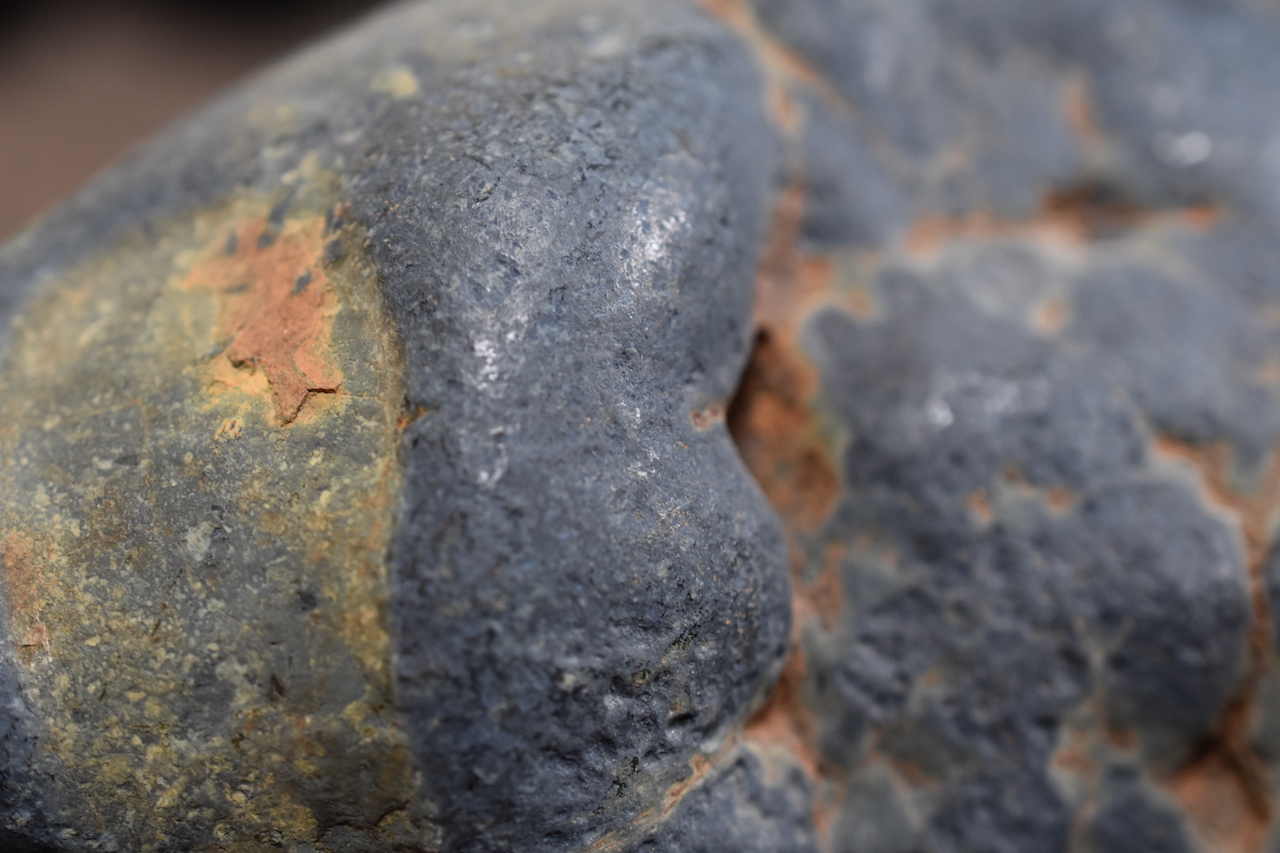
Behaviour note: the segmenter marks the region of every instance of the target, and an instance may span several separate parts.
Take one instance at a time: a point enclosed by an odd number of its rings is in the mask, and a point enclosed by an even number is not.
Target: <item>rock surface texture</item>
[[[1259,3],[1128,0],[974,4],[958,0],[450,1],[400,5],[277,67],[171,131],[0,252],[0,846],[29,851],[846,853],[1280,852],[1280,668],[1276,657],[1280,548],[1272,549],[1280,483],[1280,12]]]

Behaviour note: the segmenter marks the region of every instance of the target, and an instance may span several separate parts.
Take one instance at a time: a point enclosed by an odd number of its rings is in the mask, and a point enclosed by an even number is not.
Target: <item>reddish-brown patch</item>
[[[841,565],[847,552],[847,546],[842,542],[831,542],[826,545],[822,570],[811,583],[804,578],[805,555],[799,548],[793,548],[792,558],[793,608],[793,623],[796,634],[795,641],[799,643],[799,636],[806,625],[815,619],[828,634],[837,630],[845,602]]]
[[[3,572],[5,600],[12,632],[21,648],[47,648],[49,640],[47,627],[40,617],[48,593],[46,578],[41,567],[42,559],[34,542],[27,537],[14,534],[7,537],[0,545],[0,568]]]
[[[1065,90],[1064,111],[1068,124],[1081,142],[1088,146],[1097,145],[1105,141],[1095,115],[1086,79],[1077,75],[1068,80]]]
[[[38,565],[34,559],[32,543],[15,535],[6,538],[0,546],[0,567],[4,572],[6,599],[10,615],[23,618],[39,614],[37,602],[42,593],[43,579]]]
[[[1254,379],[1260,383],[1272,386],[1276,386],[1280,385],[1280,360],[1272,356],[1266,359],[1254,372]]]
[[[793,651],[768,701],[747,723],[743,735],[745,739],[769,746],[782,746],[795,758],[810,779],[816,781],[822,779],[822,759],[817,746],[816,728],[813,717],[803,699],[803,687],[807,669],[806,655],[797,642],[793,644]],[[821,838],[826,837],[835,814],[824,805],[823,798],[815,795],[813,820]]]
[[[758,326],[769,328],[780,336],[793,337],[798,332],[800,323],[816,308],[830,298],[834,266],[828,258],[801,254],[798,244],[804,211],[805,188],[802,182],[796,180],[783,191],[774,208],[771,225],[758,268],[755,318]]]
[[[687,793],[702,782],[714,767],[716,763],[703,755],[699,754],[694,756],[690,763],[691,774],[670,788],[666,796],[662,813],[665,818]]]
[[[324,219],[318,217],[302,222],[289,222],[272,236],[266,218],[255,218],[236,228],[232,240],[222,235],[204,258],[190,272],[182,285],[184,289],[204,289],[214,293],[218,301],[217,337],[230,339],[224,354],[232,366],[252,371],[261,370],[268,381],[281,423],[293,422],[311,394],[337,392],[343,376],[328,356],[333,309],[331,292],[324,268]]]
[[[1170,209],[1143,208],[1117,196],[1104,185],[1088,182],[1050,191],[1043,197],[1039,211],[1027,219],[1004,219],[985,211],[972,211],[961,216],[924,215],[918,220],[906,239],[906,249],[915,255],[927,257],[933,256],[950,242],[962,239],[991,239],[1026,238],[1065,250],[1077,249],[1097,239],[1144,227],[1175,226],[1197,231],[1210,229],[1221,217],[1221,208],[1210,203]]]
[[[912,789],[933,788],[937,786],[939,780],[918,763],[895,753],[891,750],[887,752],[881,748],[884,730],[873,733],[864,764],[881,764],[891,769],[898,783]]]
[[[417,404],[409,411],[402,413],[397,420],[396,429],[402,433],[406,428],[432,410]]]
[[[1078,239],[1085,240],[1164,221],[1180,222],[1194,230],[1204,230],[1216,223],[1219,213],[1218,205],[1207,204],[1190,205],[1181,208],[1161,209],[1144,208],[1117,195],[1105,185],[1087,182],[1051,191],[1042,200],[1041,214],[1046,220],[1054,222],[1078,235]]]
[[[793,534],[815,530],[832,513],[839,493],[839,479],[829,448],[818,429],[811,404],[819,389],[819,375],[799,344],[799,329],[812,311],[831,297],[832,266],[829,259],[802,255],[798,243],[805,193],[803,183],[796,179],[780,195],[758,271],[756,311],[757,341],[739,389],[726,414],[728,425],[746,463]],[[794,136],[798,130],[791,88],[801,84],[838,100],[838,94],[818,72],[767,34],[744,0],[703,0],[703,6],[734,29],[755,51],[766,81],[766,100],[774,106],[774,118],[785,135]]]
[[[1070,490],[1063,488],[1049,488],[1044,491],[1045,498],[1051,510],[1057,513],[1063,513],[1070,509],[1076,502],[1077,496]]]
[[[794,758],[816,785],[813,820],[821,838],[827,838],[836,813],[819,784],[823,776],[814,720],[801,697],[807,662],[799,640],[804,625],[816,618],[827,632],[836,629],[844,599],[839,569],[845,547],[836,544],[827,549],[822,572],[811,585],[802,578],[803,556],[796,539],[819,528],[833,512],[840,494],[840,481],[829,444],[817,424],[813,404],[820,387],[820,375],[801,347],[800,332],[806,319],[820,306],[833,303],[833,266],[829,258],[803,255],[798,248],[805,193],[804,182],[797,176],[779,197],[757,273],[756,342],[741,384],[724,417],[743,459],[782,518],[795,557],[792,652],[768,701],[747,723],[742,736],[764,747],[780,747]],[[702,6],[727,23],[755,53],[764,77],[764,101],[771,117],[784,136],[796,140],[805,116],[793,93],[801,87],[813,92],[838,111],[849,109],[840,92],[810,65],[774,40],[763,28],[746,0],[700,0]],[[859,292],[842,307],[857,316],[870,317],[875,309],[867,293]]]
[[[813,406],[821,378],[800,343],[800,330],[815,309],[832,301],[833,266],[830,259],[803,255],[798,248],[805,193],[803,181],[796,177],[779,197],[757,273],[756,342],[739,389],[724,416],[743,459],[782,518],[794,554],[802,554],[795,544],[798,537],[817,530],[834,511],[840,492],[840,481],[829,444],[818,426]],[[794,571],[792,653],[770,698],[745,726],[744,737],[764,747],[779,748],[793,756],[816,785],[813,820],[821,837],[828,837],[835,813],[824,786],[814,721],[801,696],[807,663],[799,640],[803,626],[816,618],[828,632],[836,628],[844,600],[839,570],[843,547],[829,547],[821,575],[810,585]],[[839,93],[813,68],[774,41],[761,27],[748,3],[741,0],[701,0],[704,7],[724,20],[755,51],[765,80],[765,102],[774,121],[785,136],[796,139],[804,116],[792,92],[805,87],[839,110],[848,109]],[[864,292],[844,308],[859,316],[871,316],[874,307]]]
[[[619,837],[616,831],[607,834],[592,845],[590,849],[593,851],[607,851],[615,848],[623,841]]]
[[[1215,750],[1208,752],[1182,770],[1170,783],[1170,790],[1190,818],[1195,831],[1207,849],[1220,853],[1258,853],[1265,850],[1270,828],[1270,816],[1259,809],[1253,783],[1243,775],[1235,761],[1225,753]]]
[[[968,507],[979,523],[984,526],[989,525],[993,518],[993,511],[987,498],[986,490],[980,488],[969,495],[966,500]]]
[[[735,31],[754,52],[765,77],[765,98],[772,117],[784,133],[793,134],[798,128],[799,122],[794,111],[795,106],[789,90],[798,85],[814,91],[830,104],[841,110],[848,109],[844,97],[819,71],[802,57],[782,45],[762,27],[749,2],[742,0],[698,0],[705,10],[719,18]]]
[[[911,788],[919,788],[930,787],[936,784],[937,780],[926,772],[916,763],[897,757],[884,759]]]
[[[1183,208],[1182,213],[1186,226],[1195,231],[1206,231],[1217,225],[1223,214],[1223,210],[1220,205],[1204,204]]]
[[[994,239],[1016,237],[1028,237],[1065,248],[1075,247],[1080,242],[1079,235],[1073,230],[1063,228],[1061,223],[1050,220],[1005,220],[983,211],[974,211],[961,216],[948,216],[927,214],[918,219],[906,238],[906,249],[914,255],[930,258],[951,242],[963,239]]]
[[[47,625],[42,621],[37,621],[25,632],[19,644],[21,648],[29,649],[40,648],[47,648],[49,644],[49,638]]]
[[[1036,329],[1048,336],[1056,335],[1065,327],[1069,314],[1066,303],[1060,299],[1049,299],[1037,307],[1034,313],[1033,322]]]
[[[1247,577],[1251,606],[1251,621],[1248,633],[1251,666],[1230,698],[1198,756],[1171,778],[1169,785],[1203,837],[1212,840],[1213,849],[1244,853],[1261,850],[1274,816],[1266,766],[1251,744],[1250,731],[1255,717],[1260,682],[1274,656],[1270,603],[1266,591],[1264,572],[1271,541],[1269,519],[1280,503],[1280,448],[1273,452],[1273,458],[1253,494],[1240,494],[1229,481],[1230,449],[1224,445],[1197,446],[1167,436],[1157,441],[1157,454],[1187,465],[1198,472],[1206,501],[1236,518],[1245,544]]]
[[[845,299],[845,304],[851,314],[861,319],[869,319],[875,315],[875,305],[870,293],[862,288],[850,292]]]
[[[790,135],[798,132],[801,122],[800,111],[794,96],[786,87],[779,85],[773,85],[768,87],[766,95],[770,114],[776,124],[786,133]]]
[[[809,362],[799,342],[799,327],[815,303],[820,303],[829,289],[830,267],[826,261],[803,258],[795,248],[803,202],[803,191],[796,185],[784,193],[775,212],[774,225],[758,272],[757,341],[741,384],[727,414],[728,425],[743,458],[792,533],[811,532],[821,525],[834,509],[841,484],[829,448],[816,423],[812,403],[821,383],[816,368]]]
[[[723,422],[725,418],[725,409],[723,404],[713,403],[692,412],[690,418],[693,425],[698,431],[705,431],[717,423]]]
[[[1137,745],[1137,734],[1131,729],[1123,729],[1111,726],[1103,726],[1103,732],[1106,737],[1108,742],[1117,749],[1126,750],[1134,749]]]
[[[1085,779],[1093,779],[1098,775],[1099,766],[1090,753],[1090,740],[1086,733],[1074,728],[1066,728],[1064,742],[1053,754],[1052,763],[1055,768]]]
[[[1002,473],[1003,478],[1008,487],[1025,496],[1039,500],[1052,514],[1062,514],[1068,511],[1075,505],[1079,498],[1077,494],[1069,489],[1061,487],[1043,487],[1029,483],[1023,472],[1016,467],[1008,467]]]
[[[809,402],[813,380],[810,368],[799,362],[795,354],[786,351],[773,335],[762,329],[742,383],[728,413],[728,425],[745,462],[790,530],[801,533],[815,531],[833,511],[839,495],[839,480],[827,446],[814,425]]]

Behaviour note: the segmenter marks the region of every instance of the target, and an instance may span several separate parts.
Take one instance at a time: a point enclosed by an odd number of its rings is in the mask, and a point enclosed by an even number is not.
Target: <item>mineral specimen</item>
[[[1260,1],[1070,0],[1051,5],[949,0],[439,1],[394,7],[245,84],[105,176],[0,252],[0,844],[17,851],[645,851],[669,853],[1259,851],[1280,849],[1280,681],[1271,603],[1280,593],[1273,527],[1280,502],[1280,109],[1280,15]]]

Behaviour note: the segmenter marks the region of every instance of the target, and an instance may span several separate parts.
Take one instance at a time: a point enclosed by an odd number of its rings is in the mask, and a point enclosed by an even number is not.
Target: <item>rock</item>
[[[723,8],[770,62],[776,118],[790,140],[791,191],[776,205],[770,251],[761,268],[760,341],[729,420],[750,465],[783,515],[796,556],[796,648],[772,710],[810,769],[820,846],[831,851],[1276,850],[1277,785],[1274,519],[1280,503],[1280,336],[1275,141],[1278,17],[1262,4],[1149,2],[1028,4],[902,3],[759,0]]]
[[[277,67],[176,128],[3,251],[0,274],[8,317],[0,391],[0,508],[5,598],[1,817],[10,849],[178,851],[552,850],[625,848],[668,832],[696,850],[705,814],[721,827],[732,809],[766,824],[803,800],[736,744],[736,730],[775,676],[787,647],[790,606],[779,525],[735,452],[721,414],[749,351],[753,272],[776,151],[757,100],[721,96],[756,79],[748,51],[713,17],[676,5],[640,12],[624,3],[501,3],[405,5]]]
[[[1274,175],[1280,17],[1263,4],[1069,0],[1058,4],[772,0],[646,3],[449,1],[397,7],[267,73],[176,128],[0,253],[0,557],[4,572],[0,817],[10,848],[34,850],[549,851],[1257,851],[1280,848],[1273,826],[1280,762],[1275,613],[1280,564],[1272,530],[1280,496],[1280,232]]]

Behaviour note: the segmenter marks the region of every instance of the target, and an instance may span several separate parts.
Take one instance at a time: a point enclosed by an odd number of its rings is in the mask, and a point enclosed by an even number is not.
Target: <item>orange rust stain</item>
[[[739,389],[726,412],[726,422],[744,461],[782,519],[793,553],[793,622],[790,657],[766,704],[746,722],[743,738],[767,748],[779,748],[791,755],[814,784],[813,821],[820,838],[828,839],[839,807],[832,799],[829,768],[824,768],[817,742],[816,724],[802,697],[807,662],[800,640],[804,626],[816,619],[827,632],[836,629],[845,600],[839,570],[845,552],[842,544],[828,547],[821,572],[814,583],[806,585],[801,572],[805,558],[795,539],[820,528],[834,510],[842,487],[832,452],[816,421],[813,404],[820,388],[820,375],[804,351],[799,335],[806,320],[817,308],[832,302],[833,263],[827,258],[802,255],[798,247],[806,191],[802,180],[790,182],[778,199],[758,269],[755,315],[757,339]],[[704,5],[721,16],[755,47],[765,71],[768,101],[773,107],[774,119],[787,135],[796,132],[795,117],[786,111],[793,85],[800,84],[815,88],[830,100],[841,100],[821,77],[770,41],[743,0],[706,0]],[[854,299],[852,313],[870,315],[874,309],[865,293],[862,313]]]
[[[916,763],[899,758],[886,758],[884,759],[910,787],[915,788],[929,787],[935,784],[937,780],[926,772]]]
[[[1272,386],[1280,385],[1280,360],[1273,356],[1267,358],[1265,362],[1254,372],[1254,378],[1260,383]]]
[[[755,314],[756,342],[739,389],[724,415],[742,458],[781,517],[801,568],[804,556],[794,545],[796,537],[817,530],[833,512],[840,494],[840,480],[830,447],[819,429],[812,406],[820,387],[820,375],[803,350],[799,336],[805,320],[819,307],[833,302],[833,265],[828,258],[803,255],[798,248],[805,194],[804,182],[796,176],[779,196],[758,268]],[[844,600],[839,568],[845,552],[843,544],[827,548],[823,569],[816,581],[810,585],[794,570],[792,652],[766,704],[747,722],[742,737],[765,746],[779,746],[791,754],[815,784],[824,778],[814,721],[801,696],[807,663],[800,641],[802,627],[815,617],[828,632],[836,628]],[[812,66],[768,35],[746,0],[698,0],[705,10],[722,19],[755,53],[764,78],[764,101],[768,114],[785,137],[795,142],[805,115],[794,94],[802,88],[814,93],[839,112],[850,108],[842,94]],[[814,822],[820,836],[827,838],[837,813],[819,792],[814,801]],[[860,292],[840,306],[857,316],[870,317],[875,311],[868,294]],[[683,793],[717,762],[714,756],[708,765],[694,765],[694,778],[676,793]]]
[[[589,848],[593,851],[606,851],[616,849],[622,844],[624,840],[617,831],[613,831],[604,836]]]
[[[666,796],[662,813],[665,818],[688,792],[701,783],[715,766],[715,762],[703,755],[699,754],[694,756],[690,763],[691,771],[689,776],[670,788]]]
[[[1068,124],[1081,142],[1087,145],[1096,145],[1105,141],[1094,111],[1086,80],[1080,76],[1075,76],[1069,80],[1066,86],[1064,101],[1064,111]]]
[[[970,510],[982,526],[990,525],[994,514],[986,494],[986,490],[981,488],[969,494],[965,501]]]
[[[865,763],[869,765],[878,763],[889,768],[897,778],[898,784],[905,783],[906,787],[913,789],[931,788],[937,785],[938,779],[929,773],[916,762],[882,750],[880,744],[883,732],[877,732],[873,738],[873,743],[869,746]]]
[[[228,418],[223,421],[214,437],[215,441],[225,441],[239,439],[243,433],[244,418]]]
[[[1061,513],[1065,512],[1073,506],[1077,499],[1076,493],[1064,488],[1050,488],[1044,491],[1046,500],[1050,508],[1057,513]]]
[[[208,392],[211,398],[216,399],[228,391],[248,398],[273,401],[272,389],[265,372],[235,367],[228,358],[217,358],[210,366],[207,376],[209,385]]]
[[[1035,328],[1044,334],[1050,336],[1057,335],[1066,325],[1069,315],[1068,307],[1062,299],[1050,299],[1038,306],[1034,312],[1033,321]]]
[[[1071,510],[1080,498],[1073,490],[1062,487],[1049,487],[1031,484],[1020,470],[1012,467],[1006,469],[1003,473],[1005,488],[1023,498],[1039,501],[1051,514],[1061,515]],[[990,508],[986,500],[986,489],[980,489],[967,499],[970,508],[980,520],[984,519],[990,520]]]
[[[906,248],[912,254],[923,257],[932,257],[950,242],[963,239],[993,239],[1026,238],[1066,251],[1080,248],[1097,239],[1134,229],[1153,226],[1178,226],[1195,231],[1208,230],[1219,221],[1222,211],[1218,205],[1202,204],[1164,210],[1145,208],[1115,197],[1105,187],[1087,183],[1051,191],[1044,196],[1037,214],[1025,219],[1004,219],[985,211],[974,211],[955,217],[926,214],[919,219],[906,237]]]
[[[918,679],[918,684],[922,687],[928,688],[937,686],[942,682],[943,672],[939,669],[935,667],[924,672]]]
[[[1132,729],[1123,729],[1110,726],[1104,726],[1103,731],[1109,743],[1116,748],[1123,750],[1131,750],[1137,746],[1137,735]]]
[[[803,255],[797,247],[804,207],[805,187],[801,180],[792,180],[779,197],[758,270],[755,321],[758,331],[756,346],[726,418],[742,457],[793,535],[817,529],[833,511],[839,495],[840,481],[829,447],[817,428],[811,404],[819,389],[819,374],[805,354],[798,338],[803,322],[816,308],[832,299],[833,265],[828,258]],[[841,110],[848,108],[842,96],[813,66],[777,42],[761,25],[749,3],[742,0],[700,0],[702,7],[728,24],[755,53],[765,80],[765,98],[774,121],[788,139],[797,136],[801,120],[793,92],[798,86],[814,91]],[[870,299],[862,293],[865,312],[871,314]],[[859,313],[856,297],[851,310]]]
[[[1052,758],[1052,763],[1054,767],[1083,778],[1091,779],[1097,776],[1099,768],[1097,763],[1089,753],[1089,745],[1087,736],[1075,730],[1070,730],[1065,743],[1055,752]]]
[[[13,635],[18,639],[18,646],[25,649],[48,648],[50,639],[47,626],[40,616],[48,591],[48,583],[41,567],[42,559],[47,559],[47,554],[39,554],[36,544],[27,537],[14,534],[7,537],[0,545],[0,568],[3,572],[5,599]]]
[[[204,289],[216,295],[219,307],[218,338],[231,338],[224,353],[231,366],[263,374],[269,383],[281,424],[293,422],[311,394],[336,392],[341,386],[343,375],[326,354],[331,332],[333,301],[324,268],[324,220],[320,216],[304,222],[289,222],[273,236],[264,217],[253,218],[235,229],[233,239],[220,239],[188,275],[181,286],[185,290]],[[232,386],[242,386],[247,380],[226,375],[224,370],[218,380]]]
[[[698,431],[705,431],[715,424],[724,421],[726,411],[722,403],[712,403],[691,413],[690,418],[693,425]]]
[[[771,328],[778,334],[795,335],[802,320],[830,296],[834,265],[825,257],[806,256],[799,251],[798,244],[804,212],[805,187],[799,180],[792,182],[778,198],[773,214],[771,225],[758,268],[755,318],[757,325]]]
[[[1232,759],[1218,751],[1210,751],[1184,769],[1171,781],[1171,791],[1191,820],[1196,833],[1208,849],[1222,853],[1256,853],[1265,849],[1270,827],[1270,816],[1259,812],[1252,783],[1244,777]]]
[[[1248,637],[1251,665],[1227,703],[1198,757],[1176,773],[1169,783],[1170,790],[1193,819],[1198,832],[1213,843],[1214,848],[1232,852],[1260,851],[1274,817],[1266,766],[1250,742],[1250,731],[1256,712],[1260,680],[1273,659],[1273,634],[1270,603],[1266,591],[1264,571],[1271,538],[1268,519],[1280,504],[1280,448],[1276,448],[1256,490],[1250,494],[1241,494],[1229,482],[1230,448],[1223,444],[1196,446],[1167,436],[1157,440],[1156,454],[1191,467],[1199,474],[1206,501],[1236,518],[1244,541],[1251,616]]]
[[[792,533],[813,532],[829,517],[839,497],[840,481],[831,453],[815,422],[812,405],[820,384],[818,372],[808,360],[799,341],[799,327],[815,303],[822,302],[832,274],[828,262],[802,258],[795,247],[803,203],[803,189],[794,185],[779,199],[771,235],[758,271],[757,341],[739,389],[727,412],[728,426],[747,465]]]
[[[870,293],[863,289],[858,289],[850,292],[847,296],[845,303],[851,314],[861,319],[869,319],[875,315],[875,305]]]
[[[25,634],[20,644],[21,648],[47,648],[49,644],[49,638],[47,625],[41,621],[34,624]]]
[[[806,656],[797,643],[793,643],[793,651],[768,701],[746,724],[743,735],[746,740],[772,746],[781,746],[794,756],[808,777],[815,782],[822,779],[824,771],[822,759],[817,744],[816,728],[813,717],[803,700],[803,685],[807,670]],[[837,812],[827,806],[818,793],[814,799],[813,821],[820,837],[827,838]]]
[[[800,111],[794,96],[786,87],[779,85],[772,85],[767,88],[766,96],[770,114],[775,122],[783,132],[790,136],[798,134],[801,123]]]
[[[0,546],[0,567],[4,571],[6,599],[11,616],[17,618],[37,616],[40,608],[38,602],[42,595],[43,575],[34,557],[32,543],[27,539],[13,535],[6,538]]]
[[[739,744],[736,736],[732,732],[713,754],[695,754],[689,761],[689,775],[672,785],[665,794],[661,808],[653,807],[639,814],[632,823],[633,827],[651,825],[668,816],[683,799],[687,795],[702,784],[716,768],[724,765],[738,750]],[[588,849],[595,851],[617,850],[634,837],[616,830],[605,834]]]
[[[1051,191],[1043,197],[1041,211],[1042,218],[1057,222],[1078,235],[1082,241],[1112,232],[1170,221],[1179,222],[1193,230],[1204,230],[1216,224],[1221,208],[1212,204],[1199,204],[1169,209],[1157,209],[1145,208],[1116,196],[1112,191],[1101,185],[1087,182]]]
[[[1047,488],[1027,482],[1027,476],[1016,467],[1006,467],[1002,474],[1007,485],[1012,489],[1028,497],[1038,498],[1054,514],[1060,514],[1069,510],[1080,497],[1070,489],[1054,485]]]
[[[700,5],[711,14],[719,18],[738,34],[754,52],[765,77],[765,98],[772,117],[783,132],[794,133],[799,123],[794,112],[794,100],[788,90],[798,85],[814,91],[831,105],[842,111],[849,109],[846,100],[836,87],[812,65],[803,58],[778,42],[760,23],[749,3],[744,0],[699,0]]]
[[[847,552],[847,546],[841,542],[832,542],[827,544],[822,572],[812,584],[806,584],[798,576],[794,578],[795,607],[797,621],[807,619],[810,614],[817,617],[823,629],[829,633],[836,631],[844,606],[844,591],[840,567]]]
[[[401,414],[397,421],[396,426],[397,432],[403,432],[406,428],[429,412],[431,410],[419,405],[415,405],[411,411],[407,411]]]
[[[1223,210],[1220,205],[1204,204],[1185,208],[1182,211],[1186,226],[1194,231],[1206,231],[1217,225],[1223,215]]]
[[[739,392],[729,410],[728,423],[743,459],[790,530],[799,533],[811,532],[819,527],[833,511],[839,496],[840,483],[828,449],[815,428],[806,392],[811,368],[799,361],[795,354],[785,351],[770,334],[762,330]]]

